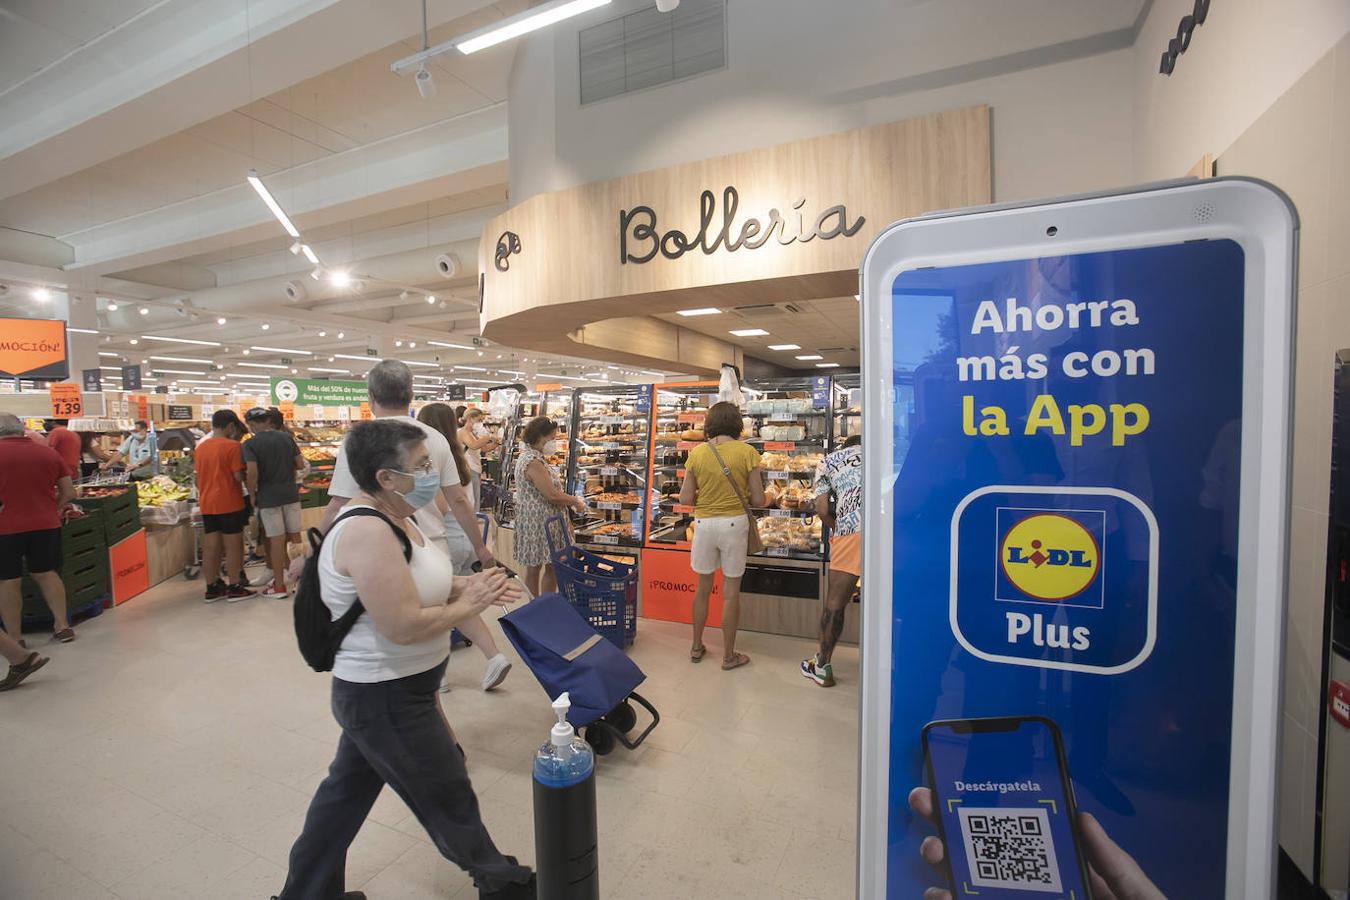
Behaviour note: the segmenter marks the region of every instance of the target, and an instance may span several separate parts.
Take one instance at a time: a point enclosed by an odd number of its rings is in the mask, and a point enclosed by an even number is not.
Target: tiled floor
[[[327,678],[306,669],[295,648],[288,601],[253,600],[202,605],[199,583],[175,579],[81,627],[74,645],[46,645],[47,634],[31,635],[53,662],[19,689],[0,696],[0,896],[7,900],[109,898],[267,898],[283,883],[287,853],[335,746],[337,729],[328,711]],[[714,645],[705,664],[687,663],[688,627],[642,620],[632,656],[649,676],[641,691],[662,711],[662,723],[638,751],[618,750],[598,763],[603,896],[615,898],[779,898],[835,900],[852,896],[857,738],[857,652],[850,648],[836,654],[839,687],[823,691],[801,678],[795,666],[811,649],[807,642],[747,633],[741,646],[755,661],[739,672],[721,673]],[[469,756],[469,766],[492,836],[505,851],[533,861],[530,760],[553,720],[547,700],[528,670],[518,664],[498,693],[478,691],[483,656],[469,648],[450,657],[455,690],[443,698],[447,714]],[[348,887],[365,889],[373,900],[475,897],[468,878],[439,856],[402,801],[386,789],[348,856]]]

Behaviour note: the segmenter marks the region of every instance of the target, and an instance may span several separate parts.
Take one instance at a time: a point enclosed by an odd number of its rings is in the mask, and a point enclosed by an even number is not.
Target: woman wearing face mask
[[[573,508],[583,513],[586,508],[583,500],[565,493],[546,461],[549,446],[558,436],[558,426],[545,416],[532,419],[526,426],[522,436],[523,449],[515,465],[515,556],[517,563],[525,567],[526,588],[534,595],[555,589],[556,581],[549,562],[545,523],[551,517],[565,514],[566,509]]]
[[[344,896],[344,874],[347,850],[385,784],[389,784],[415,814],[442,855],[472,875],[483,899],[522,900],[535,897],[533,873],[497,850],[484,827],[462,755],[436,697],[447,659],[449,630],[494,604],[504,605],[521,599],[520,587],[497,568],[469,577],[454,577],[451,560],[425,537],[411,517],[440,487],[422,429],[404,422],[376,420],[353,425],[344,444],[349,470],[360,489],[327,532],[318,559],[321,596],[336,620],[360,598],[365,610],[340,645],[332,672],[332,710],[342,730],[334,762],[311,802],[302,833],[291,850],[288,876],[280,900],[328,900]],[[343,516],[357,507],[375,511],[378,515]],[[406,562],[399,532],[411,543],[411,556]]]

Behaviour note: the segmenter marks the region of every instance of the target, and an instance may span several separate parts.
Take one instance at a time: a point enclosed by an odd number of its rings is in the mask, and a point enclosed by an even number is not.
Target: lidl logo
[[[998,599],[1013,602],[1028,602],[1101,608],[1103,599],[1101,572],[1105,517],[1103,511],[1019,509],[1002,507],[997,510],[998,547]]]

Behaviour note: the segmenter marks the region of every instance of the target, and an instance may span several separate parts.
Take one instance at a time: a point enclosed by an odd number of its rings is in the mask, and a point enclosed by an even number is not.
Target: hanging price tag
[[[372,420],[373,416],[368,402],[361,402],[359,409],[359,414],[360,420],[365,421]]]
[[[80,385],[73,383],[54,383],[49,386],[49,396],[53,418],[71,418],[80,416],[82,412],[82,402]]]
[[[782,441],[765,441],[762,448],[767,451],[790,451],[796,448],[795,442]]]
[[[295,405],[293,401],[279,401],[278,408],[281,413],[284,420],[288,422],[294,421],[295,415]]]
[[[346,421],[350,421],[351,415],[351,407],[345,406],[339,406],[337,409],[337,416],[338,420],[346,422]]]

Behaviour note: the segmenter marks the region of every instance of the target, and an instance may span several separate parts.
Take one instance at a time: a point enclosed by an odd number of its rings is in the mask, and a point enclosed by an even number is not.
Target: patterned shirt
[[[853,446],[829,454],[817,467],[815,479],[815,496],[835,495],[835,515],[836,523],[833,533],[837,536],[854,534],[860,532],[862,521],[863,486],[863,470],[860,446]]]

